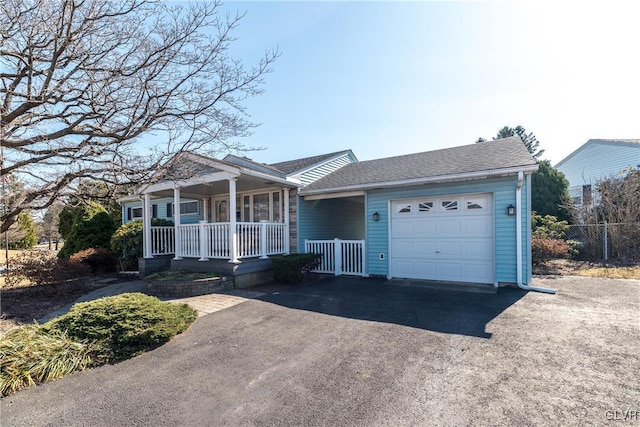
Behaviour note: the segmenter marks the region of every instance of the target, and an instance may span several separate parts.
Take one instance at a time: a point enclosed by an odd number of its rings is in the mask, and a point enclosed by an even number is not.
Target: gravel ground
[[[328,279],[307,286],[273,293],[200,318],[189,330],[161,348],[119,364],[74,374],[60,380],[23,391],[0,401],[1,426],[36,425],[61,426],[268,425],[387,426],[414,425],[637,425],[640,420],[639,346],[640,338],[640,281],[565,277],[537,279],[534,285],[557,288],[556,296],[503,288],[496,295],[459,292],[387,285],[383,280]]]

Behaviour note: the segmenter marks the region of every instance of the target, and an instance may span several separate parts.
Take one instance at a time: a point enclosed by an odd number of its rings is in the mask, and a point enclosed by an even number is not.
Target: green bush
[[[0,353],[3,367],[0,371],[0,395],[6,396],[26,387],[56,379],[75,371],[85,369],[92,364],[90,354],[93,350],[93,345],[74,341],[60,331],[45,331],[41,325],[27,325],[9,332],[0,341]]]
[[[19,254],[11,260],[12,267],[5,274],[5,285],[9,287],[18,286],[24,279],[36,285],[54,285],[62,283],[89,275],[90,269],[87,265],[67,259],[59,259],[45,252],[39,251],[27,251]]]
[[[142,256],[143,223],[139,219],[122,225],[116,230],[111,239],[110,244],[111,250],[120,258],[124,260],[136,260]]]
[[[141,220],[136,220],[122,225],[116,230],[111,239],[110,244],[111,250],[128,265],[134,266],[137,259],[143,257],[143,224]],[[155,218],[151,222],[152,226],[174,226],[173,221],[159,218]]]
[[[9,249],[31,249],[35,247],[37,243],[36,226],[29,212],[21,212],[18,216],[16,227],[17,229],[15,233],[15,240],[9,242]]]
[[[157,347],[170,340],[173,336],[186,330],[197,317],[195,310],[186,304],[175,304],[163,302],[156,298],[139,293],[131,293],[103,298],[89,302],[75,304],[68,313],[45,324],[46,328],[51,331],[66,332],[71,339],[83,342],[93,342],[96,349],[91,355],[97,363],[112,363],[127,359],[143,352]]]
[[[84,264],[89,267],[92,273],[99,273],[112,272],[116,271],[117,258],[111,250],[106,248],[88,248],[74,254],[68,259],[72,262]]]
[[[551,215],[541,216],[534,212],[531,219],[532,223],[532,235],[549,239],[563,239],[569,227],[567,221],[559,221],[556,217]]]
[[[96,203],[90,203],[75,211],[71,229],[65,236],[65,243],[58,256],[62,258],[68,258],[73,254],[85,249],[102,247],[109,248],[111,237],[116,230],[116,226],[114,221],[105,208]]]
[[[137,293],[104,298],[74,305],[69,313],[41,325],[27,325],[9,332],[0,341],[0,357],[3,364],[0,373],[0,394],[5,396],[26,387],[58,378],[75,371],[123,360],[165,343],[175,335],[184,331],[197,317],[196,311],[187,305],[162,302],[156,298]]]
[[[303,281],[307,274],[319,265],[319,264],[323,255],[319,254],[307,253],[309,254],[292,254],[271,258],[274,272],[274,280],[289,283],[295,283]]]

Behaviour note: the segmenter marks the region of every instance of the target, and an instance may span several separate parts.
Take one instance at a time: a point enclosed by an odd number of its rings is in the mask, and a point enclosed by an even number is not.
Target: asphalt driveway
[[[530,293],[515,289],[500,289],[499,294],[481,294],[392,286],[380,280],[328,279],[306,286],[273,293],[200,318],[188,331],[161,348],[122,363],[75,374],[54,382],[28,389],[0,401],[0,425],[96,426],[321,425],[591,425],[637,423],[640,418],[639,346],[640,338],[640,281],[572,278],[538,280],[536,285],[558,288],[558,295]]]

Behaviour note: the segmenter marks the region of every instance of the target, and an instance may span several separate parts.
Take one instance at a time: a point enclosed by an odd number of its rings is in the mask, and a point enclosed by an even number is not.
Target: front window
[[[269,221],[269,193],[263,194],[257,194],[253,196],[253,222],[265,221]]]
[[[273,222],[281,222],[282,220],[281,211],[280,196],[280,192],[273,192],[272,197]]]
[[[199,210],[198,201],[191,201],[189,202],[181,202],[180,207],[180,214],[188,215],[191,214],[198,214]]]
[[[140,219],[142,218],[142,214],[143,212],[142,207],[131,208],[132,215],[132,219]]]

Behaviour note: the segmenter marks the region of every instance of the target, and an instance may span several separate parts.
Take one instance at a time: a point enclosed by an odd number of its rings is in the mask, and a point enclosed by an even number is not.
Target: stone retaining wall
[[[159,297],[187,297],[210,294],[218,291],[234,289],[233,278],[221,277],[223,278],[217,278],[189,280],[147,281],[147,287],[150,294]]]

